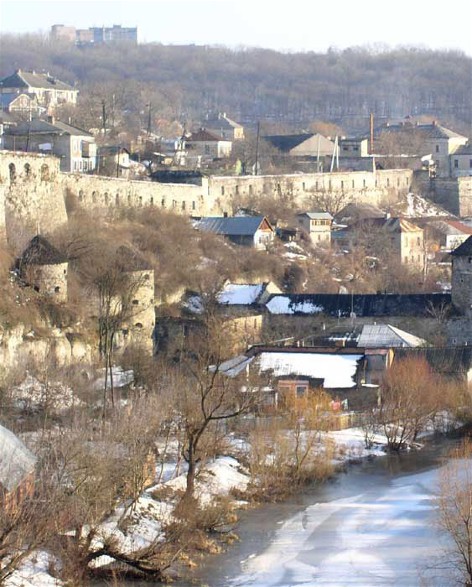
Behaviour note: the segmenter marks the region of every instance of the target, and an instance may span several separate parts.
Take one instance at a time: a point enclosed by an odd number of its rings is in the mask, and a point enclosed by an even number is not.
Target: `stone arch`
[[[9,166],[9,173],[10,183],[14,183],[16,180],[16,167],[14,163],[10,163]]]
[[[49,166],[46,164],[42,164],[40,170],[41,181],[49,181],[50,179],[50,175]]]
[[[83,202],[84,200],[84,194],[83,190],[79,190],[78,198],[79,202]]]
[[[25,177],[28,178],[31,176],[31,165],[29,163],[25,163],[24,168]]]

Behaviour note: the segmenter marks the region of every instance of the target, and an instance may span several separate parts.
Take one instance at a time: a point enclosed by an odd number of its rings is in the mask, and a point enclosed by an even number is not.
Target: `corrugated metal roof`
[[[16,435],[6,428],[0,425],[0,486],[2,486],[9,492],[15,489],[26,476],[34,470],[36,458],[26,447]]]
[[[228,236],[253,236],[259,228],[264,220],[264,216],[255,216],[251,217],[205,217],[196,223],[196,228],[205,231]]]
[[[416,347],[425,345],[426,341],[400,329],[387,324],[369,325],[363,325],[363,327],[357,343],[359,347],[371,348],[374,347]]]

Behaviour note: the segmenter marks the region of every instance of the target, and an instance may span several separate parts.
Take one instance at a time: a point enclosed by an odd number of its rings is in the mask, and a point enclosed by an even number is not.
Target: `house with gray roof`
[[[56,106],[60,105],[65,103],[75,105],[77,101],[78,90],[72,86],[60,80],[48,72],[42,72],[30,71],[18,69],[12,74],[0,80],[0,94],[21,92],[30,95],[35,96],[39,105],[47,110],[49,114],[53,113]]]
[[[192,133],[186,140],[186,144],[190,155],[199,156],[204,160],[210,160],[228,157],[231,155],[232,147],[232,141],[228,138],[224,138],[219,135],[204,128]]]
[[[92,134],[82,129],[49,117],[48,121],[38,119],[22,122],[5,130],[3,138],[5,150],[36,152],[55,155],[60,158],[60,171],[81,173],[95,171],[97,158],[97,150],[95,139]]]
[[[232,141],[243,140],[244,138],[244,128],[242,125],[231,119],[224,113],[219,112],[217,116],[207,116],[204,124],[205,128],[214,134],[219,136],[223,139]]]
[[[233,243],[240,245],[253,247],[257,249],[263,250],[274,241],[275,231],[265,216],[239,216],[237,217],[204,217],[195,223],[195,228],[205,232],[209,232],[223,236]]]
[[[32,496],[34,489],[34,484],[36,457],[32,454],[18,437],[6,428],[0,425],[0,503],[3,508],[8,511],[14,511],[21,501],[28,497]]]
[[[394,155],[404,155],[423,157],[427,155],[435,162],[436,177],[449,177],[451,173],[450,164],[450,156],[456,152],[461,146],[467,144],[468,138],[435,122],[426,124],[413,122],[408,119],[395,124],[387,123],[374,130],[374,141],[383,143],[390,148],[396,147],[397,153],[388,153]]]
[[[299,133],[301,134],[277,135],[269,135],[263,136],[263,139],[284,154],[292,157],[308,159],[319,159],[321,170],[323,161],[337,156],[338,149],[332,141],[319,133]]]
[[[427,346],[427,342],[423,339],[389,324],[377,324],[364,324],[357,342],[357,346],[367,348],[391,348],[404,347],[413,348],[421,346]]]
[[[331,243],[331,228],[333,220],[333,217],[327,212],[319,210],[320,211],[306,212],[297,214],[298,223],[301,228],[309,237],[313,245],[318,246],[329,247]]]
[[[462,145],[450,155],[450,161],[451,177],[457,177],[472,176],[472,144],[469,140],[466,144]]]

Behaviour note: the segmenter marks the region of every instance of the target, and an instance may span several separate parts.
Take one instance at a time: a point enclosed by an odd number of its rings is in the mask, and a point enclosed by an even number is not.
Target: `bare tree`
[[[440,528],[444,531],[451,541],[451,546],[447,552],[447,562],[449,567],[460,572],[465,586],[472,586],[472,442],[467,438],[450,453],[450,460],[444,468],[439,481],[439,493],[437,498],[438,510],[438,517]]]

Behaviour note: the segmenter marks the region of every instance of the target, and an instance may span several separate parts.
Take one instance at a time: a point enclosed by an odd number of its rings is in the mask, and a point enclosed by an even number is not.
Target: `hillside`
[[[472,59],[457,51],[436,51],[407,47],[383,51],[361,48],[330,50],[324,54],[312,53],[280,53],[272,50],[256,49],[233,50],[221,47],[195,46],[170,46],[146,44],[124,48],[109,46],[82,48],[50,41],[38,35],[3,35],[0,39],[1,62],[0,76],[5,76],[18,68],[46,70],[65,81],[78,83],[83,95],[98,103],[103,96],[113,96],[117,109],[142,118],[147,105],[152,104],[154,116],[188,123],[198,119],[209,110],[227,111],[233,118],[252,126],[258,120],[278,127],[304,128],[316,120],[330,121],[343,127],[346,133],[367,131],[369,113],[373,111],[377,121],[409,115],[433,117],[460,132],[470,134],[472,115],[470,92]]]

